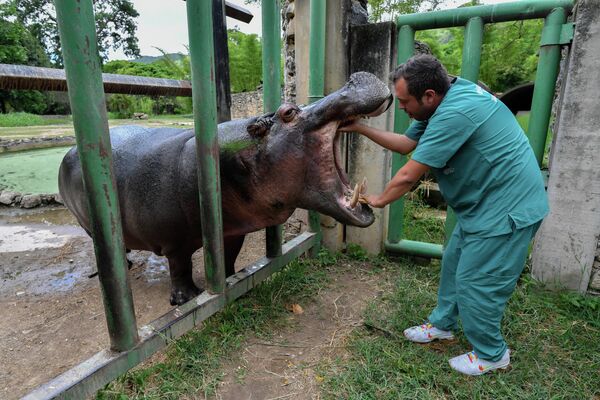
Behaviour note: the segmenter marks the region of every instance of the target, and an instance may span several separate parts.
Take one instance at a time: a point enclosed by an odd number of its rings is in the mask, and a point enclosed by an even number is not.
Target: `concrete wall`
[[[550,172],[548,190],[551,212],[542,225],[535,241],[533,256],[533,276],[551,286],[576,290],[584,292],[588,289],[593,265],[597,251],[600,232],[600,136],[600,115],[599,111],[600,81],[600,10],[597,0],[581,0],[578,4],[575,33],[567,67],[567,74],[563,84],[556,131],[550,157]]]
[[[350,51],[351,60],[350,65],[350,72],[365,71],[373,73],[384,82],[388,82],[390,73],[393,68],[396,57],[395,44],[395,24],[389,23],[373,24],[353,27],[351,32]],[[368,179],[368,193],[381,193],[390,177],[391,161],[391,153],[363,136],[354,133],[348,135],[348,153],[350,157],[348,163],[348,169],[351,182],[361,182],[364,176]],[[382,251],[384,240],[387,235],[387,220],[388,206],[384,210],[374,209],[376,222],[367,228],[358,228],[347,226],[346,231],[346,242],[359,244],[369,252],[376,254]],[[368,125],[389,131],[393,130],[393,106],[379,117],[368,119]]]

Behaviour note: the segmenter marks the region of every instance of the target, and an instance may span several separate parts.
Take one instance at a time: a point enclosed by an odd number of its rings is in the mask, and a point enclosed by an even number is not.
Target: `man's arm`
[[[386,186],[383,192],[379,195],[371,195],[367,196],[367,200],[370,205],[377,208],[382,208],[388,204],[398,199],[408,192],[421,177],[426,172],[429,170],[429,166],[410,159],[396,174]]]
[[[381,146],[392,151],[403,154],[407,154],[411,152],[415,149],[417,142],[408,138],[407,136],[377,129],[357,122],[351,124],[340,128],[340,131],[360,133]]]

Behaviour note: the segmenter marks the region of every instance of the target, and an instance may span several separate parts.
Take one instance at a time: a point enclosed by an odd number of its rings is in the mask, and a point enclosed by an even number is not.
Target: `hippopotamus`
[[[366,227],[374,221],[374,214],[367,204],[355,201],[356,196],[342,165],[340,125],[355,118],[378,115],[385,111],[393,101],[388,86],[370,73],[360,72],[352,75],[343,87],[320,100],[307,106],[284,103],[274,112],[246,119],[235,120],[218,124],[218,133],[225,268],[227,276],[234,274],[234,264],[242,246],[245,234],[285,222],[296,208],[314,210],[332,217],[343,224]],[[113,165],[122,221],[124,244],[127,249],[149,250],[168,259],[171,281],[171,305],[180,305],[199,294],[200,290],[192,281],[192,254],[202,246],[197,169],[196,139],[193,130],[131,126],[122,126],[110,129]],[[59,169],[59,190],[65,205],[76,217],[79,223],[89,234],[91,229],[77,148],[73,147],[65,156]]]

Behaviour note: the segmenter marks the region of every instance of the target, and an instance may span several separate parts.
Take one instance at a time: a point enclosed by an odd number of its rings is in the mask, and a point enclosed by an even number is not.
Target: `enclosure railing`
[[[81,161],[92,226],[92,234],[111,345],[111,349],[103,351],[28,394],[25,399],[84,398],[148,357],[254,287],[300,255],[318,248],[320,242],[319,225],[282,245],[282,226],[267,229],[267,256],[229,277],[225,276],[217,130],[212,12],[213,4],[222,5],[222,1],[186,0],[192,76],[192,87],[202,226],[207,291],[138,330],[128,277],[118,200],[115,183],[102,77],[97,46],[92,0],[55,0],[68,88],[78,149]],[[262,1],[263,27],[263,59],[264,111],[274,111],[280,103],[280,0]],[[161,82],[165,90],[189,90],[182,81]],[[21,77],[7,80],[25,87]],[[142,90],[138,84],[135,89],[117,85],[123,90]]]
[[[396,21],[398,29],[397,42],[397,64],[403,63],[413,55],[415,35],[415,31],[432,29],[465,26],[461,73],[461,77],[474,82],[478,81],[484,30],[484,24],[529,19],[546,18],[542,32],[531,112],[527,134],[539,165],[542,163],[559,65],[561,46],[570,42],[573,35],[573,23],[566,23],[566,18],[573,8],[573,0],[523,0],[518,2],[468,7],[458,9],[403,15],[399,16]],[[390,206],[388,229],[388,237],[385,244],[386,252],[401,253],[433,258],[441,258],[444,245],[403,239],[404,200],[400,199]],[[409,119],[406,113],[399,111],[396,99],[394,126],[395,133],[403,133],[409,125]],[[445,226],[446,242],[450,236],[456,223],[454,212],[448,207]],[[406,163],[407,157],[394,153],[392,163],[392,177]]]

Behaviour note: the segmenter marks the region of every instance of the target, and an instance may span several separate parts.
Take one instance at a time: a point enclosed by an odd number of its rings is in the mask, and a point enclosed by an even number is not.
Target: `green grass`
[[[382,297],[369,304],[364,314],[365,326],[355,330],[348,343],[348,355],[322,362],[319,372],[325,379],[322,385],[323,398],[332,399],[582,399],[593,399],[600,394],[600,298],[548,292],[532,281],[528,273],[524,275],[508,306],[503,326],[505,335],[512,350],[512,368],[505,372],[498,372],[479,377],[466,377],[452,371],[447,362],[450,357],[472,350],[465,338],[459,335],[458,341],[425,345],[416,345],[403,339],[403,330],[409,326],[421,323],[436,304],[438,269],[434,266],[418,266],[405,261],[395,263],[387,262],[394,271],[390,290]]]
[[[420,198],[425,194],[416,191],[411,194],[412,200],[405,200],[404,205],[404,234],[403,238],[411,240],[415,240],[439,244],[443,244],[445,237],[444,227],[445,223],[445,212],[433,208],[424,203]]]
[[[58,116],[50,118],[28,113],[20,112],[13,113],[0,114],[0,127],[13,127],[36,126],[66,124],[71,122],[71,116]]]
[[[137,368],[97,393],[97,399],[166,399],[195,398],[213,394],[222,377],[222,364],[236,353],[241,347],[245,338],[251,335],[267,338],[275,331],[285,325],[287,312],[286,304],[306,302],[316,294],[328,281],[327,268],[336,262],[337,257],[322,250],[318,259],[311,261],[304,260],[294,261],[282,271],[273,275],[249,294],[239,299],[205,322],[201,329],[195,329],[178,340],[171,342],[162,361]]]

